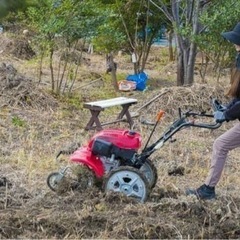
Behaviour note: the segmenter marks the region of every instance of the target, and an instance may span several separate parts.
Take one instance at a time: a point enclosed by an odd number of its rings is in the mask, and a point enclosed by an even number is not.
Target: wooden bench
[[[84,103],[83,107],[89,109],[91,113],[91,118],[87,124],[85,128],[85,130],[89,130],[95,128],[98,130],[102,130],[102,126],[112,123],[126,120],[129,124],[131,128],[133,124],[133,120],[129,112],[129,108],[132,104],[136,104],[137,103],[137,99],[123,97],[120,97],[116,98],[92,102]],[[105,108],[113,107],[116,106],[120,106],[121,104],[122,108],[122,109],[117,118],[117,120],[111,122],[105,123],[101,123],[99,119],[99,115],[102,110],[103,112]],[[126,116],[126,119],[124,119],[124,116]],[[95,127],[94,125],[95,122]]]

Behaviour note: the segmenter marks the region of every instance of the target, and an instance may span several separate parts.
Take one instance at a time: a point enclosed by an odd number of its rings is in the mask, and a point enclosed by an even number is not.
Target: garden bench
[[[113,123],[121,121],[127,121],[129,124],[131,128],[133,124],[133,120],[132,117],[129,112],[129,108],[132,104],[136,104],[137,103],[137,99],[130,98],[124,97],[117,97],[119,98],[115,98],[104,100],[96,101],[92,102],[84,103],[83,107],[89,109],[91,113],[91,117],[84,130],[88,130],[96,128],[98,130],[102,130],[102,126]],[[120,113],[115,121],[105,123],[101,123],[99,118],[99,114],[107,108],[111,107],[115,107],[113,106],[121,106],[122,108]],[[95,127],[94,125],[95,122]]]

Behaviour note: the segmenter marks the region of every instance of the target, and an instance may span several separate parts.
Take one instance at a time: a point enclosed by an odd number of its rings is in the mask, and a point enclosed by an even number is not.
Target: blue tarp
[[[148,79],[148,77],[146,73],[142,72],[142,73],[132,75],[128,75],[126,79],[126,80],[131,81],[137,82],[136,83],[136,89],[141,91],[145,90],[146,86],[146,83]]]

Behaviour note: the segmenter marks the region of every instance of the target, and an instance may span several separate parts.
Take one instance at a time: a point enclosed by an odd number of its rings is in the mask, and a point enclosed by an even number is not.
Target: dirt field
[[[38,68],[37,61],[30,60],[34,55],[30,50],[20,51],[28,56],[21,58],[19,51],[7,50],[11,41],[5,36],[0,36],[0,108],[0,212],[0,238],[5,239],[21,238],[42,239],[81,239],[236,239],[240,239],[240,178],[239,173],[240,167],[239,148],[231,152],[221,180],[216,190],[217,198],[212,201],[199,201],[195,196],[185,196],[185,188],[190,187],[197,187],[202,184],[207,174],[214,139],[235,123],[226,123],[220,128],[213,131],[204,129],[188,128],[176,134],[176,141],[169,142],[159,151],[150,157],[157,169],[158,181],[145,203],[141,203],[117,193],[105,193],[101,188],[95,186],[86,190],[70,190],[64,193],[54,193],[47,187],[46,180],[49,174],[68,164],[68,156],[62,157],[59,165],[55,161],[56,152],[80,141],[84,145],[95,132],[83,130],[90,116],[89,112],[82,108],[82,102],[106,96],[130,96],[138,99],[138,104],[130,110],[134,112],[161,92],[165,93],[139,112],[139,117],[135,118],[134,130],[141,133],[144,145],[153,127],[141,124],[142,119],[154,122],[159,108],[167,112],[153,135],[151,142],[156,141],[165,130],[178,116],[178,106],[184,110],[207,111],[211,109],[209,98],[213,96],[225,101],[223,96],[228,84],[227,77],[222,77],[219,83],[214,82],[213,74],[208,74],[208,84],[201,84],[196,71],[196,82],[191,88],[174,86],[175,65],[161,63],[161,49],[155,49],[146,70],[149,75],[148,90],[143,92],[136,91],[114,93],[110,84],[106,79],[76,90],[77,98],[70,100],[55,98],[49,91],[49,72],[47,68],[43,69],[42,83],[38,84]],[[82,66],[78,87],[88,83],[90,71],[101,75],[104,70],[104,56],[88,55],[89,62]],[[132,73],[127,58],[117,56],[118,71],[123,74]],[[114,117],[118,110],[105,110],[102,116],[103,121]],[[127,123],[118,123],[107,127],[129,129]],[[185,170],[179,174],[169,174],[171,170],[180,168]]]

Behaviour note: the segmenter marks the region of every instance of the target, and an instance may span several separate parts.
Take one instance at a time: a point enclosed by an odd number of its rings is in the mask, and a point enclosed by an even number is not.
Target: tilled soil
[[[158,187],[152,192],[147,202],[143,204],[120,194],[110,192],[106,193],[97,188],[89,189],[84,192],[75,192],[71,191],[63,195],[58,195],[38,186],[33,192],[17,185],[19,183],[12,183],[11,187],[8,182],[8,186],[1,186],[1,200],[0,204],[1,220],[0,234],[1,238],[75,238],[125,239],[127,238],[134,239],[168,239],[189,238],[193,239],[206,238],[216,238],[220,239],[231,238],[239,238],[240,234],[239,223],[240,218],[239,209],[240,203],[239,198],[235,198],[231,196],[221,196],[214,201],[200,201],[193,197],[187,197],[173,190],[165,189],[163,195],[158,193],[164,190]]]

